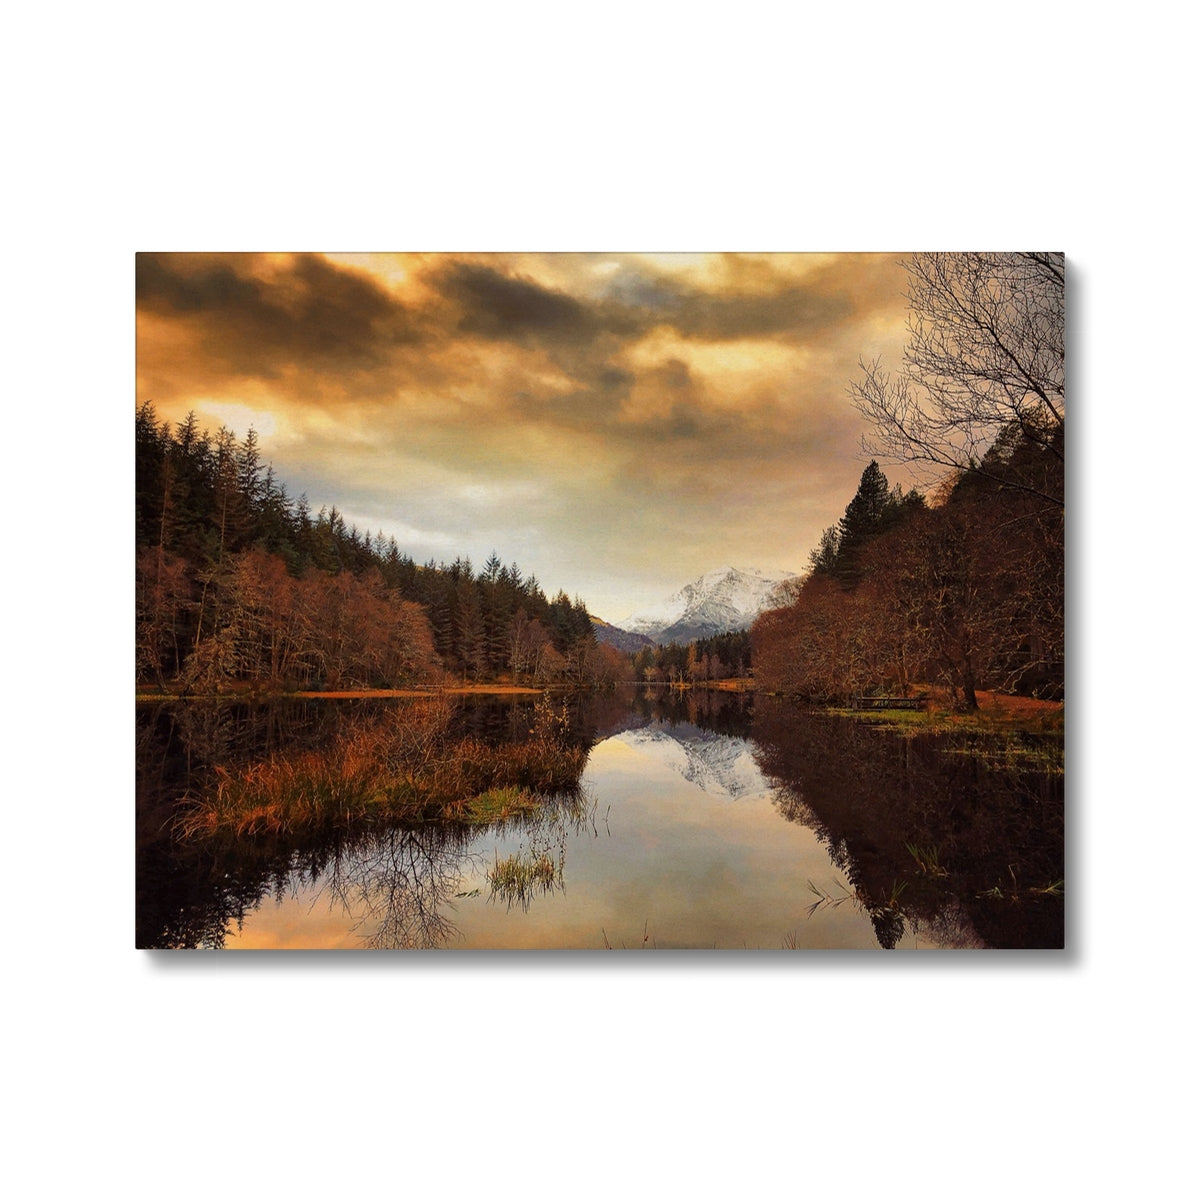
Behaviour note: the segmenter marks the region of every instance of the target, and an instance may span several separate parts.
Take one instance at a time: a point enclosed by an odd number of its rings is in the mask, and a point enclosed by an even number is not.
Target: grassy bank
[[[1057,702],[979,692],[979,709],[968,712],[955,707],[948,693],[934,692],[924,710],[832,710],[850,719],[909,736],[940,735],[940,749],[945,753],[965,753],[993,766],[1044,770],[1060,774],[1064,769],[1064,704]]]
[[[883,724],[900,731],[1001,733],[1018,732],[1062,736],[1064,729],[1064,703],[984,692],[978,693],[979,709],[970,712],[957,706],[943,689],[930,689],[924,710],[865,710],[837,709],[839,713],[871,724]]]
[[[194,701],[199,702],[249,700],[259,701],[289,699],[378,699],[432,697],[447,695],[540,695],[548,691],[570,690],[560,686],[537,688],[498,683],[491,684],[432,685],[390,689],[344,689],[319,691],[240,687],[232,687],[224,691],[208,693],[135,690],[135,700],[140,703],[155,702],[160,703]]]
[[[473,737],[453,737],[450,733],[451,706],[443,700],[397,712],[339,735],[325,748],[278,754],[240,768],[216,767],[211,785],[185,803],[175,829],[184,838],[230,835],[238,838],[349,830],[368,825],[438,821],[485,824],[534,811],[551,795],[575,789],[587,757],[586,749],[566,743],[566,716],[546,699],[538,703],[528,740],[495,746]]]

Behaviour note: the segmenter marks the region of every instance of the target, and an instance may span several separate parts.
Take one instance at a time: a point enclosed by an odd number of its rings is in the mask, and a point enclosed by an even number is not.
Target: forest
[[[809,558],[811,569],[787,605],[762,615],[753,628],[756,682],[767,688],[817,701],[840,701],[858,693],[909,695],[916,687],[939,683],[966,709],[977,709],[980,689],[1061,700],[1064,686],[1065,616],[1065,264],[1062,254],[917,255],[909,261],[909,342],[901,370],[891,375],[877,362],[864,363],[850,394],[876,434],[867,445],[896,462],[930,469],[938,481],[924,494],[892,488],[876,460],[870,462],[840,522],[827,529]]]
[[[537,579],[494,555],[476,572],[468,558],[418,565],[390,538],[361,532],[331,506],[313,514],[304,495],[294,499],[261,456],[253,429],[240,442],[225,428],[214,436],[201,429],[193,413],[172,429],[146,401],[136,414],[136,664],[138,685],[189,694],[209,694],[246,685],[268,689],[367,689],[455,679],[474,682],[505,676],[515,683],[600,685],[628,672],[626,656],[597,642],[585,604],[560,592],[549,600]]]
[[[687,683],[693,684],[733,679],[748,679],[752,663],[752,643],[750,630],[723,633],[699,639],[685,645],[670,643],[644,647],[632,655],[632,679],[637,682],[680,684]]]
[[[889,490],[887,477],[873,460],[840,522],[826,531],[790,604],[762,614],[752,629],[756,683],[766,688],[820,702],[843,702],[855,694],[912,695],[917,688],[936,683],[948,688],[953,699],[968,709],[977,709],[980,689],[1061,700],[1064,668],[1064,581],[1062,513],[1018,488],[969,473],[948,482],[928,501],[916,491]],[[999,455],[1008,454],[1004,468],[1015,473],[1044,466],[1026,444],[999,448],[989,466],[1000,468]]]

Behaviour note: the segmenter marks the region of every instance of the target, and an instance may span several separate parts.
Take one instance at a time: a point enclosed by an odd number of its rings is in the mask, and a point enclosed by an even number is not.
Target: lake
[[[138,704],[137,946],[149,948],[301,949],[714,950],[1054,948],[1064,943],[1062,763],[1033,737],[970,744],[940,735],[899,736],[876,726],[750,694],[630,688],[564,701],[566,735],[587,753],[576,785],[547,794],[539,808],[484,825],[429,820],[247,838],[179,838],[180,807],[231,775],[301,750],[315,754],[369,722],[415,720],[426,700],[316,700],[263,703]],[[530,736],[532,697],[466,697],[454,703],[449,735],[504,748]]]

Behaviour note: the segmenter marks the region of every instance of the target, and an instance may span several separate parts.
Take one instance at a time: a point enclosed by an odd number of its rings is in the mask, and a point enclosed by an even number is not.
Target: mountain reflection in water
[[[158,706],[138,713],[138,946],[168,947],[433,949],[438,948],[842,948],[1061,945],[1062,809],[1061,776],[1021,773],[840,719],[805,714],[765,698],[719,693],[629,692],[573,702],[571,736],[590,750],[578,792],[555,794],[538,810],[485,827],[444,824],[369,829],[319,838],[180,842],[171,835],[171,815],[184,793],[207,787],[214,770],[299,743],[311,749],[383,703],[321,701],[255,706]],[[461,703],[456,717],[462,732],[503,743],[527,728],[525,700],[509,697]]]

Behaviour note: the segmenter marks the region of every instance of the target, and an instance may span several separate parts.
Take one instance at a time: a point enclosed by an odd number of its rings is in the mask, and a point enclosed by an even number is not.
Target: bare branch
[[[973,254],[917,254],[906,264],[910,282],[909,342],[899,374],[889,375],[878,360],[861,364],[862,378],[849,386],[854,404],[875,428],[875,437],[864,441],[864,451],[889,462],[923,465],[938,473],[948,470],[977,472],[1062,505],[1061,486],[1012,475],[993,450],[1002,434],[1011,431],[1062,463],[1065,420],[1064,255],[1043,253]]]

